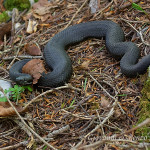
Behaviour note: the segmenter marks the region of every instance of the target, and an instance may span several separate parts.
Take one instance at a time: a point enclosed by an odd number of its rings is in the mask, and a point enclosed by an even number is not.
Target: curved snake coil
[[[137,76],[135,75],[144,73],[150,64],[150,55],[143,57],[138,63],[138,59],[140,55],[140,51],[138,47],[134,43],[130,42],[124,42],[124,34],[120,26],[117,24],[111,21],[95,21],[91,22],[83,23],[69,27],[55,35],[47,44],[45,47],[44,52],[44,57],[47,64],[52,70],[53,71],[46,74],[43,73],[42,76],[39,81],[39,85],[47,87],[56,87],[62,85],[67,82],[70,78],[72,74],[72,66],[71,61],[67,54],[66,55],[65,47],[74,43],[77,43],[84,40],[89,37],[98,38],[105,37],[105,41],[107,50],[116,58],[121,58],[120,62],[121,72],[127,76],[130,77]],[[22,73],[21,74],[22,68],[30,59],[26,59],[17,62],[13,65],[9,71],[10,77],[10,78],[18,84],[22,84],[22,85],[31,83],[32,79],[31,75],[26,74]]]

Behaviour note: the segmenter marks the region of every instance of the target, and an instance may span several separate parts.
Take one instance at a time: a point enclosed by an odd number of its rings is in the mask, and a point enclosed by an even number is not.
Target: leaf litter
[[[23,73],[30,74],[33,78],[33,84],[35,84],[39,81],[37,80],[43,75],[41,74],[45,72],[46,74],[46,71],[44,67],[44,61],[39,59],[33,59],[31,60],[23,66],[22,71]]]
[[[29,43],[25,45],[24,48],[26,52],[27,53],[32,56],[40,56],[41,55],[41,51],[39,47],[35,44],[34,43],[30,44]]]
[[[35,90],[30,94],[25,93],[24,98],[26,102],[24,106],[42,93],[43,95],[37,98],[36,102],[31,103],[28,113],[24,113],[23,117],[28,123],[32,123],[35,132],[36,132],[44,139],[56,148],[59,149],[70,149],[78,144],[80,146],[76,149],[87,149],[83,147],[98,149],[120,149],[126,147],[126,149],[134,149],[132,146],[136,149],[141,146],[140,140],[131,141],[131,138],[136,136],[134,132],[125,133],[134,126],[138,119],[137,115],[139,111],[139,101],[141,96],[140,92],[143,86],[145,77],[144,76],[132,79],[126,77],[120,74],[119,61],[114,60],[106,50],[104,40],[90,39],[89,41],[85,41],[75,46],[68,47],[68,54],[71,58],[74,72],[72,77],[69,83],[77,89],[56,89],[44,94],[42,89]],[[72,1],[61,0],[53,1],[53,3],[49,3],[45,0],[35,3],[32,9],[27,14],[23,16],[23,21],[28,24],[30,17],[39,23],[35,32],[27,33],[27,26],[23,26],[22,30],[14,35],[16,37],[23,37],[23,45],[26,45],[32,41],[40,46],[40,50],[43,51],[43,48],[50,38],[60,31],[64,29],[66,26],[89,21],[110,19],[121,25],[125,33],[126,39],[130,41],[134,36],[134,40],[140,47],[140,49],[145,49],[147,46],[143,44],[132,26],[137,29],[145,27],[148,27],[149,18],[146,14],[136,9],[132,9],[132,3],[128,1],[124,1],[115,0],[110,2],[97,0],[98,6],[94,6],[96,1],[91,2],[96,9],[93,14],[90,12],[89,3],[86,1],[80,1],[70,0]],[[22,146],[21,144],[26,138],[30,143],[30,138],[27,139],[27,133],[21,128],[11,132],[5,142],[1,142],[0,146],[3,147],[21,145],[16,148],[20,148],[24,149],[27,145]],[[3,133],[7,138],[8,136],[4,131],[9,131],[9,129],[17,126],[11,119],[11,124],[7,124],[9,120],[2,118],[0,133]],[[16,50],[8,46],[4,49],[6,50],[2,57],[15,56]],[[149,5],[144,1],[133,0],[137,4],[147,13]],[[38,75],[35,82],[36,83],[41,74],[45,69],[39,69],[38,63],[43,68],[43,62],[36,62],[36,59],[35,64]],[[19,45],[19,41],[15,43],[16,48],[20,48],[20,55],[25,54],[23,46]],[[35,145],[41,149],[46,149],[44,144],[40,142]],[[144,40],[148,41],[149,30],[144,34]],[[80,143],[82,138],[88,135],[90,134],[83,143]],[[47,135],[51,134],[52,140],[48,140]],[[28,68],[27,71],[35,65],[31,63]],[[141,51],[141,55],[144,56],[145,51]],[[9,65],[10,62],[5,61],[5,65]],[[96,132],[92,132],[92,130],[98,128]],[[102,139],[105,137],[109,137],[110,139]],[[23,134],[18,133],[20,129]],[[110,138],[116,136],[115,140]],[[92,147],[93,143],[98,145]],[[36,136],[34,141],[38,141]],[[30,71],[33,76],[32,69],[30,70]],[[149,143],[145,139],[145,143]],[[10,38],[7,41],[9,44]],[[117,104],[115,102],[117,98]]]

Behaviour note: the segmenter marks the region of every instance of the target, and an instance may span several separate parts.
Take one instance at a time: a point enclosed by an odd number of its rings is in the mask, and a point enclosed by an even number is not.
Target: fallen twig
[[[147,119],[143,121],[143,122],[139,124],[135,127],[129,130],[128,130],[125,132],[117,136],[117,137],[121,135],[127,134],[140,128],[148,124],[150,124],[150,118],[147,118]]]
[[[17,51],[16,55],[7,68],[8,69],[10,69],[18,55],[20,50],[20,47],[19,47]],[[22,44],[23,38],[22,38],[19,44],[20,45]]]
[[[15,58],[24,59],[40,59],[44,57],[40,56],[35,56],[25,55],[22,55],[18,56],[13,56],[1,58],[4,60],[11,60]]]
[[[124,21],[132,27],[140,36],[142,43],[147,46],[150,46],[150,43],[146,42],[145,41],[143,37],[143,36],[142,32],[137,30],[133,25],[126,20],[124,19],[120,19]]]
[[[0,148],[2,150],[6,150],[17,149],[19,147],[27,146],[28,142],[29,141],[24,141],[19,143],[18,143],[14,145],[5,147],[4,148]]]
[[[71,20],[69,22],[65,27],[64,29],[68,27],[72,22],[76,16],[78,14],[88,1],[89,0],[85,0],[85,1],[81,6],[76,12],[73,16]]]
[[[116,101],[117,101],[117,103],[123,114],[125,114],[124,110],[122,108],[118,102],[118,100],[107,92],[108,91],[104,88],[103,87],[93,76],[89,73],[90,76],[98,85],[109,97]]]
[[[73,148],[72,149],[72,150],[76,150],[81,146],[83,141],[90,135],[100,128],[114,113],[114,110],[117,104],[117,99],[113,104],[113,106],[109,112],[106,118],[98,125],[91,131],[86,135],[85,135],[79,143]]]
[[[80,89],[76,88],[69,84],[64,85],[66,86],[61,86],[50,90],[46,90],[48,91],[42,93],[36,97],[31,100],[24,108],[25,111],[29,105],[36,101],[37,101],[38,98],[48,93],[50,93],[54,91],[55,90],[57,90],[69,88],[76,90],[81,91]]]
[[[20,119],[24,126],[31,132],[39,139],[50,148],[54,150],[58,150],[57,149],[53,147],[53,146],[48,143],[41,137],[33,130],[31,130],[33,129],[29,127],[21,116],[16,109],[12,103],[4,92],[2,88],[3,87],[0,87],[0,91],[2,91],[7,100],[16,113],[17,115]]]

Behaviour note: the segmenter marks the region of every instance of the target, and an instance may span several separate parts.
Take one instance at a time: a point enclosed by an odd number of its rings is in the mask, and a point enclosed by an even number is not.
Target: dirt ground
[[[56,149],[67,149],[106,150],[115,150],[130,149],[134,150],[143,149],[148,149],[149,141],[143,139],[138,135],[135,134],[134,128],[138,120],[139,105],[143,86],[146,79],[146,75],[142,75],[135,78],[128,78],[121,73],[119,63],[120,61],[113,58],[106,49],[104,40],[94,39],[92,38],[73,46],[69,46],[67,52],[72,61],[73,70],[73,74],[69,83],[63,86],[55,88],[42,88],[34,85],[32,92],[26,91],[22,93],[18,104],[29,109],[20,116],[5,116],[0,118],[0,150],[12,149],[16,150],[31,149],[41,150]],[[145,0],[141,1],[137,0],[132,0],[145,11],[134,9],[130,0],[114,0],[110,1],[106,0],[98,0],[97,8],[96,12],[92,13],[89,4],[89,0],[58,0],[52,3],[49,12],[37,17],[35,12],[31,11],[32,19],[38,21],[37,31],[33,33],[27,33],[27,28],[29,20],[25,13],[19,16],[18,22],[22,24],[22,28],[17,33],[11,34],[1,47],[1,70],[1,77],[9,80],[9,74],[6,72],[9,65],[14,63],[14,55],[16,61],[20,60],[21,56],[27,56],[24,46],[29,43],[38,45],[42,52],[46,44],[55,34],[72,25],[84,22],[99,20],[111,20],[119,24],[122,28],[124,32],[126,41],[131,41],[137,44],[141,51],[141,56],[145,56],[149,53],[150,49],[148,45],[150,32],[150,19],[148,14],[150,13],[150,0]]]

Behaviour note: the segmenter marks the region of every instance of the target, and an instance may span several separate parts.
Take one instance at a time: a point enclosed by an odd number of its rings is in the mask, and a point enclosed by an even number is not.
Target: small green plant
[[[137,4],[136,3],[132,3],[132,8],[136,9],[137,10],[141,11],[147,15],[147,13],[141,8],[143,7],[141,7]]]
[[[12,99],[18,102],[19,99],[21,99],[21,93],[25,91],[26,89],[31,92],[32,90],[33,89],[29,86],[22,86],[16,85],[12,88],[9,88],[9,90],[6,90],[4,91],[6,95],[8,92],[11,92],[11,95]],[[0,101],[2,102],[6,102],[7,101],[6,97],[0,97]]]
[[[5,22],[8,20],[9,20],[10,17],[8,15],[6,11],[5,11],[1,13],[0,16],[0,23]]]
[[[9,89],[8,91],[10,92],[11,91],[12,96],[13,100],[17,100],[17,102],[20,98],[21,100],[21,93],[24,92],[25,88],[24,90],[24,87],[21,87],[17,85],[13,86],[15,87]]]

